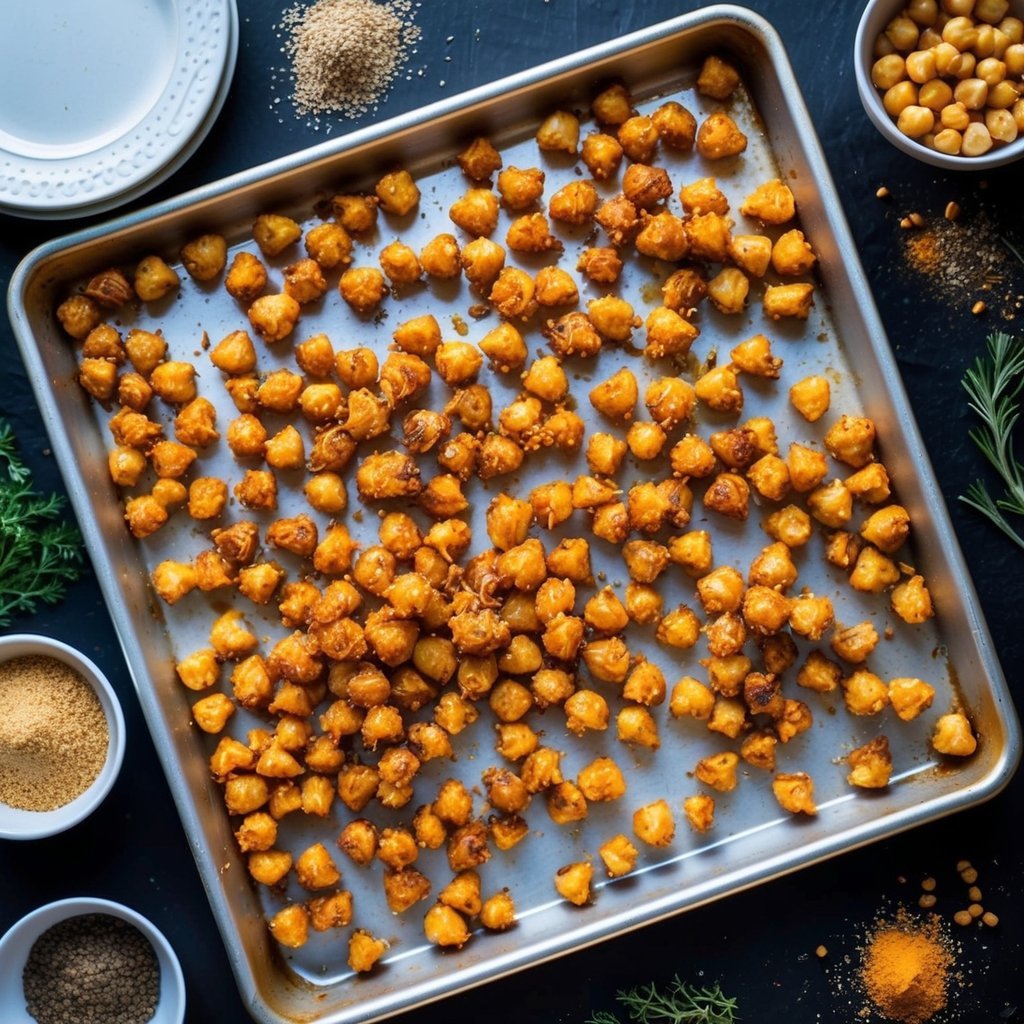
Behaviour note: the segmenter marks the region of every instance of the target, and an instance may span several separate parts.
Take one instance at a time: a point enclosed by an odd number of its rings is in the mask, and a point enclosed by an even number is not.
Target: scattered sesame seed
[[[950,201],[945,208],[944,215],[946,220],[954,221],[959,217],[960,211],[959,205],[955,201]]]
[[[875,194],[877,198],[881,199],[886,198],[891,194],[888,188],[884,186],[882,186],[877,189]]]
[[[986,307],[985,301],[978,300],[971,306],[971,313],[974,315],[979,315],[985,311]],[[966,876],[970,874],[976,879],[977,873],[972,869],[961,873],[961,876],[965,882],[972,881]]]

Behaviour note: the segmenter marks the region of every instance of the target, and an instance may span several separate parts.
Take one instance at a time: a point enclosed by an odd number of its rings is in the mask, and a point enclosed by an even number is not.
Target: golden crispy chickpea
[[[618,126],[624,123],[633,113],[632,99],[628,90],[624,84],[617,82],[608,86],[594,97],[591,103],[591,112],[599,123],[612,126]]]
[[[564,865],[557,870],[554,879],[554,884],[557,891],[564,899],[577,906],[583,906],[590,902],[592,897],[591,890],[591,882],[593,871],[592,864],[584,861]]]
[[[291,334],[300,316],[301,307],[298,301],[286,292],[257,297],[249,307],[247,315],[251,325],[258,335],[268,344],[279,342]]]
[[[599,205],[599,195],[592,181],[584,179],[570,182],[554,193],[549,202],[548,213],[553,220],[572,225],[581,225],[589,222]]]
[[[419,256],[419,261],[422,269],[428,276],[440,279],[450,279],[458,276],[461,269],[459,246],[455,236],[447,233],[442,233],[427,242],[421,250]]]
[[[778,378],[783,361],[772,353],[771,342],[764,334],[757,334],[734,346],[730,353],[731,362],[740,370],[751,375],[774,379]]]
[[[618,247],[623,246],[632,239],[641,226],[640,210],[624,195],[620,194],[602,203],[595,215],[594,220],[605,232],[612,245]]]
[[[936,722],[931,741],[933,748],[939,753],[952,756],[967,757],[973,754],[977,748],[977,740],[973,733],[970,721],[963,713],[956,712],[943,715]]]
[[[155,367],[149,376],[149,382],[155,394],[166,402],[173,404],[181,404],[189,402],[196,396],[197,390],[195,382],[195,367],[190,363],[181,361],[167,360]]]
[[[628,705],[620,710],[616,718],[616,732],[619,741],[630,745],[634,744],[652,750],[657,750],[660,745],[657,722],[647,708],[639,705]]]
[[[745,521],[749,513],[749,487],[744,479],[735,473],[723,472],[716,475],[709,485],[704,495],[704,507],[731,519]]]
[[[810,422],[815,422],[819,419],[828,411],[830,402],[830,387],[828,379],[820,375],[812,375],[802,379],[791,386],[789,393],[790,402],[800,415]]]
[[[794,773],[779,773],[774,776],[772,784],[772,791],[780,806],[789,813],[815,815],[817,811],[813,796],[813,782],[808,774],[801,772]]]
[[[180,286],[180,279],[177,273],[160,257],[153,255],[143,258],[137,265],[134,272],[133,286],[136,295],[144,302],[153,302],[164,298]]]
[[[535,167],[522,169],[514,166],[510,166],[500,172],[497,179],[497,189],[505,206],[514,211],[525,210],[532,206],[543,194],[545,175],[541,169]]]
[[[772,179],[760,185],[743,200],[739,211],[745,216],[760,220],[766,224],[781,225],[792,219],[796,212],[795,200],[792,192],[786,184],[778,179]]]
[[[419,281],[422,275],[422,269],[415,251],[403,242],[397,240],[390,243],[381,250],[378,257],[381,268],[392,285],[398,287],[412,285]]]
[[[848,784],[858,788],[876,789],[887,787],[892,771],[892,760],[887,737],[881,734],[862,746],[853,749],[845,759],[850,770],[847,776]]]
[[[373,267],[353,267],[346,270],[341,276],[339,283],[339,291],[343,300],[356,312],[365,316],[373,312],[383,300],[388,291],[385,278],[381,271]]]
[[[247,331],[237,330],[225,336],[210,352],[210,358],[213,365],[225,373],[236,375],[251,373],[257,366],[255,347]]]
[[[770,635],[778,632],[787,624],[792,604],[791,600],[771,588],[759,585],[749,586],[744,596],[742,611],[745,624],[756,633]]]
[[[472,285],[481,290],[487,289],[497,277],[505,263],[505,250],[498,244],[485,237],[477,237],[463,247],[460,257],[461,265],[467,280]]]
[[[146,456],[139,450],[125,446],[119,446],[112,449],[108,454],[108,468],[112,481],[119,486],[134,487],[138,482],[145,470],[147,465]]]
[[[541,124],[535,136],[539,150],[547,152],[564,152],[574,156],[577,151],[580,128],[579,120],[575,114],[564,110],[558,110],[547,116]]]
[[[692,676],[684,676],[675,684],[669,699],[669,710],[674,718],[689,717],[705,721],[711,715],[715,702],[715,696],[709,688]]]
[[[535,284],[535,298],[539,306],[550,307],[575,305],[579,299],[579,292],[575,281],[568,272],[559,267],[547,266],[542,268],[536,273]]]
[[[288,948],[299,948],[304,945],[308,939],[309,913],[305,906],[298,904],[290,904],[273,915],[268,924],[271,934],[279,944]],[[252,874],[252,865],[250,861],[250,871]]]
[[[507,890],[502,890],[483,901],[479,913],[479,919],[484,928],[490,931],[505,931],[515,923],[515,904]]]
[[[712,303],[719,312],[727,315],[739,313],[744,310],[749,292],[749,280],[742,271],[734,267],[725,267],[707,283],[707,294]]]
[[[653,308],[645,321],[646,335],[646,343],[644,355],[652,359],[659,359],[668,356],[686,355],[699,334],[699,329],[667,306]]]
[[[728,257],[741,269],[751,276],[759,278],[763,277],[771,261],[772,245],[771,239],[762,235],[746,235],[732,235],[727,244]]]
[[[691,258],[715,262],[724,262],[728,256],[731,237],[732,218],[709,212],[701,214],[694,214],[685,219],[684,224]]]
[[[736,68],[718,56],[710,55],[704,59],[696,84],[698,92],[702,94],[721,101],[729,99],[741,81]]]
[[[935,694],[935,688],[921,679],[910,677],[900,677],[889,680],[888,686],[889,702],[899,718],[904,721],[911,721],[932,705]]]
[[[537,303],[534,297],[535,289],[534,279],[519,267],[504,267],[499,273],[490,290],[488,298],[502,318],[528,320],[537,309]]]
[[[819,640],[834,623],[834,613],[831,601],[827,596],[817,596],[805,593],[795,597],[790,611],[789,624],[794,633],[812,640]]]
[[[456,387],[470,383],[476,378],[483,364],[483,357],[477,347],[466,341],[448,341],[438,343],[433,353],[435,365],[439,375],[449,386]]]
[[[675,824],[670,807],[665,799],[660,799],[637,809],[634,813],[632,821],[634,834],[639,840],[653,847],[661,848],[670,845],[675,836]]]
[[[861,669],[842,679],[841,684],[843,691],[845,705],[850,713],[856,715],[871,715],[880,713],[888,704],[889,700],[887,685],[876,675],[866,670]]]
[[[686,152],[692,149],[696,135],[697,123],[692,113],[676,101],[668,101],[657,108],[650,117],[663,144],[670,148]]]
[[[116,366],[122,366],[129,355],[118,331],[109,323],[101,323],[91,329],[82,342],[81,353],[82,357],[110,362]],[[163,347],[154,354],[144,372],[148,373],[152,367],[163,358]],[[163,340],[156,335],[158,343]]]
[[[644,256],[669,262],[676,262],[685,256],[690,246],[683,221],[668,211],[662,211],[652,215],[645,210],[641,215],[641,228],[634,241],[637,252]]]
[[[680,191],[680,198],[685,212],[691,214],[698,214],[712,212],[723,216],[729,212],[729,203],[727,197],[718,187],[715,177],[705,177],[683,186]]]
[[[488,188],[470,188],[449,207],[449,217],[458,227],[475,237],[489,237],[494,231],[497,225],[499,209],[498,197]]]
[[[235,254],[225,279],[225,288],[232,297],[245,304],[252,304],[265,290],[268,280],[266,268],[257,256],[241,250]]]
[[[743,152],[747,145],[747,138],[728,114],[717,110],[708,116],[699,126],[696,136],[696,148],[698,153],[706,159],[716,160],[735,156]]]
[[[409,172],[404,169],[383,175],[376,184],[374,190],[381,209],[386,213],[399,217],[405,216],[417,206],[420,198],[420,191]]]
[[[920,575],[915,575],[894,587],[890,599],[890,608],[907,624],[920,624],[935,615],[930,593]]]
[[[101,314],[97,304],[89,297],[79,294],[74,294],[62,302],[57,308],[56,315],[66,333],[77,341],[83,339],[100,323]]]
[[[781,276],[799,276],[809,273],[816,263],[817,259],[811,247],[800,230],[793,229],[781,235],[773,245],[771,260],[773,269]]]
[[[700,635],[701,624],[691,609],[684,605],[680,605],[674,610],[666,614],[658,625],[656,637],[660,642],[668,646],[680,649],[689,649],[697,643]]]
[[[105,359],[83,358],[79,364],[78,381],[85,391],[98,401],[105,402],[112,398],[118,385],[117,368],[115,363]]]
[[[318,301],[328,291],[328,285],[319,264],[309,257],[288,265],[283,272],[283,291],[297,301],[301,306]]]
[[[258,216],[252,227],[252,235],[263,254],[268,257],[276,257],[300,239],[302,233],[300,225],[289,217],[279,214],[263,214]]]
[[[831,693],[839,686],[842,676],[842,668],[836,663],[830,660],[818,651],[811,651],[797,674],[797,684],[820,693]]]
[[[361,974],[370,972],[376,964],[388,949],[388,945],[386,941],[377,938],[364,929],[358,929],[349,937],[348,948],[348,965],[356,972]]]
[[[617,281],[622,269],[622,261],[614,248],[606,247],[592,247],[584,250],[581,254],[577,263],[577,269],[582,271],[589,280],[598,284],[612,284]]]
[[[660,136],[656,125],[651,117],[644,115],[633,115],[619,126],[616,136],[627,157],[634,162],[646,164],[653,158]]]
[[[614,420],[631,420],[639,393],[636,378],[629,368],[622,368],[609,378],[595,386],[589,393],[590,402],[598,412]]]
[[[430,943],[446,948],[460,948],[470,939],[470,932],[463,917],[454,909],[439,902],[429,909],[425,915],[423,924],[425,936]]]
[[[809,283],[795,283],[786,285],[774,285],[766,287],[763,297],[763,306],[765,314],[774,320],[789,317],[800,319],[807,319],[813,302],[814,285]]]
[[[491,142],[482,136],[474,138],[466,148],[456,156],[456,160],[463,173],[473,181],[484,182],[488,180],[494,172],[502,168],[502,158]]]
[[[742,575],[732,566],[722,565],[697,580],[697,594],[705,612],[710,615],[737,611],[741,607],[745,587]]]
[[[739,756],[731,751],[726,751],[703,758],[695,765],[694,776],[701,782],[720,792],[729,792],[735,789],[738,783],[737,769],[739,764]]]
[[[698,399],[714,411],[723,413],[736,412],[742,409],[744,397],[735,369],[729,364],[714,367],[702,375],[695,384],[695,392]]]

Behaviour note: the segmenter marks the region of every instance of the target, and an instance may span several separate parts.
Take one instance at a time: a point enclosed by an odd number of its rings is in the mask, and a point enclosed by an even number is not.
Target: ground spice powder
[[[73,669],[59,660],[42,655],[14,658],[0,664],[0,801],[18,809],[43,812],[63,807],[83,793],[97,778],[106,760],[109,744],[109,730],[105,714],[92,687]]]
[[[290,59],[294,86],[292,99],[298,114],[304,116],[338,113],[350,118],[361,116],[374,107],[383,98],[419,36],[419,31],[411,22],[412,0],[391,0],[383,4],[370,0],[318,0],[310,6],[299,5],[291,8],[284,15],[281,25],[288,33],[284,51]]]
[[[158,1004],[160,979],[159,965],[151,943],[133,924],[116,917],[103,913],[79,915],[59,922],[42,934],[33,945],[23,971],[22,981],[27,1011],[39,1024],[144,1024],[153,1018]]]
[[[861,977],[866,993],[874,1004],[888,1019],[905,1024],[923,1024],[946,1006],[949,971],[953,964],[953,957],[944,941],[939,919],[935,915],[922,922],[901,909],[893,921],[880,924],[871,935],[864,952]]]

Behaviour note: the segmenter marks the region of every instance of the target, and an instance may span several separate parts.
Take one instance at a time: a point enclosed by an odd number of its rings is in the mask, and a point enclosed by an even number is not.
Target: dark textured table
[[[1020,970],[1024,916],[1024,848],[1010,828],[1024,816],[1024,776],[1018,775],[1000,795],[986,804],[610,942],[403,1016],[410,1024],[484,1018],[496,1024],[528,1020],[583,1022],[595,1008],[612,1008],[615,989],[649,980],[715,981],[739,998],[743,1021],[776,1022],[853,1021],[864,1002],[851,989],[857,945],[880,908],[916,901],[919,881],[929,874],[938,879],[939,910],[948,915],[964,903],[964,887],[953,867],[963,857],[978,867],[986,905],[1001,916],[997,931],[958,931],[960,979],[944,1021],[1024,1020],[1024,987]],[[973,423],[958,381],[993,329],[1024,330],[1024,313],[1012,300],[1024,290],[1024,270],[999,241],[1024,242],[1021,165],[989,173],[944,173],[914,162],[883,143],[862,113],[856,94],[851,56],[859,4],[802,0],[761,0],[749,4],[773,22],[784,40],[823,145],[906,385],[1011,688],[1020,694],[1024,636],[1020,625],[1024,554],[956,499],[985,468],[966,434]],[[189,1020],[201,1024],[233,1024],[247,1019],[96,583],[88,574],[61,605],[18,620],[7,631],[45,632],[84,649],[111,677],[124,705],[129,735],[126,763],[113,793],[90,820],[65,835],[35,843],[0,843],[0,932],[37,905],[76,893],[124,901],[157,922],[181,957],[189,992]],[[507,5],[477,0],[426,1],[416,14],[423,38],[410,62],[412,81],[400,80],[379,115],[392,115],[700,6],[665,0],[529,0]],[[324,140],[326,132],[309,128],[289,109],[287,83],[271,73],[284,62],[276,29],[284,0],[241,0],[238,72],[222,116],[196,155],[149,202]],[[966,269],[957,281],[922,275],[908,266],[899,219],[911,209],[936,220],[950,199],[960,203],[966,223],[978,226],[989,249],[961,256]],[[11,421],[40,487],[62,487],[7,322],[0,324],[0,414]],[[33,223],[0,216],[0,279],[5,285],[18,261],[37,244],[82,225]],[[987,291],[977,291],[979,266],[990,250],[998,256]],[[989,307],[980,317],[969,312],[978,297]],[[892,193],[885,202],[874,195],[883,183]],[[821,943],[830,951],[820,963],[813,952]]]

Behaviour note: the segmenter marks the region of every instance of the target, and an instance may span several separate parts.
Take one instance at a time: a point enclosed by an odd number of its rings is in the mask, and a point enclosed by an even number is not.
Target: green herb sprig
[[[38,493],[33,486],[30,471],[18,456],[13,432],[9,424],[0,419],[0,473],[6,468],[6,480],[0,474],[0,626],[7,626],[14,615],[33,612],[40,602],[53,605],[63,597],[69,585],[80,577],[83,560],[81,537],[76,527],[59,520],[66,501],[60,495]]]
[[[641,1024],[734,1024],[738,1020],[736,1000],[725,996],[718,983],[706,989],[689,985],[676,976],[663,992],[652,983],[617,992],[615,999],[625,1007],[629,1020]],[[607,1011],[596,1011],[585,1024],[621,1024],[615,1014]]]
[[[1024,539],[1006,517],[1006,513],[1024,515],[1024,466],[1015,457],[1013,433],[1021,413],[1020,397],[1024,384],[1024,342],[1002,332],[996,332],[988,337],[988,357],[979,357],[963,376],[962,384],[970,399],[969,406],[981,419],[982,427],[971,429],[969,435],[995,470],[1005,487],[1002,495],[994,498],[979,479],[959,498],[984,516],[1020,547],[1024,549]]]

